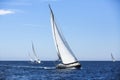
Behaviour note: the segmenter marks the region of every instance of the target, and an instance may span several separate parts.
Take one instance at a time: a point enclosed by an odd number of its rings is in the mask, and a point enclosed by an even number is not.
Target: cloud
[[[15,12],[11,10],[8,10],[0,9],[0,15],[5,15],[10,14],[14,14]]]

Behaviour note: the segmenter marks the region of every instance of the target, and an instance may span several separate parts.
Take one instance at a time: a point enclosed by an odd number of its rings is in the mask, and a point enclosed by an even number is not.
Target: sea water
[[[39,64],[35,64],[28,61],[0,61],[0,80],[120,80],[120,61],[113,62],[111,61],[82,61],[80,62],[82,66],[82,68],[80,69],[57,69],[55,68],[56,64],[58,64],[57,62],[51,61],[43,61]]]

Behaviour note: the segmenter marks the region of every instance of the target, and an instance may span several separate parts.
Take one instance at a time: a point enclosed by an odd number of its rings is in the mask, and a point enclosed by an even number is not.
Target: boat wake
[[[56,69],[56,67],[52,67],[40,66],[18,66],[6,65],[1,65],[1,67],[5,67],[16,68],[27,68],[40,69],[47,69],[45,70],[50,69]]]
[[[47,70],[56,69],[56,67],[42,67]]]

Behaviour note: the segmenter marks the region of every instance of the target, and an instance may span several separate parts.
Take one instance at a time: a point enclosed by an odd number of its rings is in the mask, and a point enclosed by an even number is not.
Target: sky
[[[111,53],[112,53],[116,60],[120,60],[120,1],[118,0],[0,0],[0,60],[29,60],[30,58],[29,59],[28,53],[32,54],[31,41],[32,43],[33,41],[36,52],[40,59],[41,60],[54,60],[58,59],[56,49],[54,43],[51,29],[50,18],[50,11],[48,5],[49,4],[50,4],[55,16],[56,21],[58,26],[62,31],[65,38],[77,59],[81,61],[88,60],[96,60],[94,61],[100,60],[104,61],[105,60],[111,60]]]

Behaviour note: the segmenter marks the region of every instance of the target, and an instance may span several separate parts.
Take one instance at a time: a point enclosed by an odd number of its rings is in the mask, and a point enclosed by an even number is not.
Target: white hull
[[[35,64],[40,64],[42,62],[40,61],[30,61]]]
[[[67,64],[63,64],[61,63],[56,66],[57,69],[79,69],[81,66],[79,62],[74,62],[76,63]]]
[[[39,60],[34,60],[34,63],[39,64],[42,62],[38,59]]]

